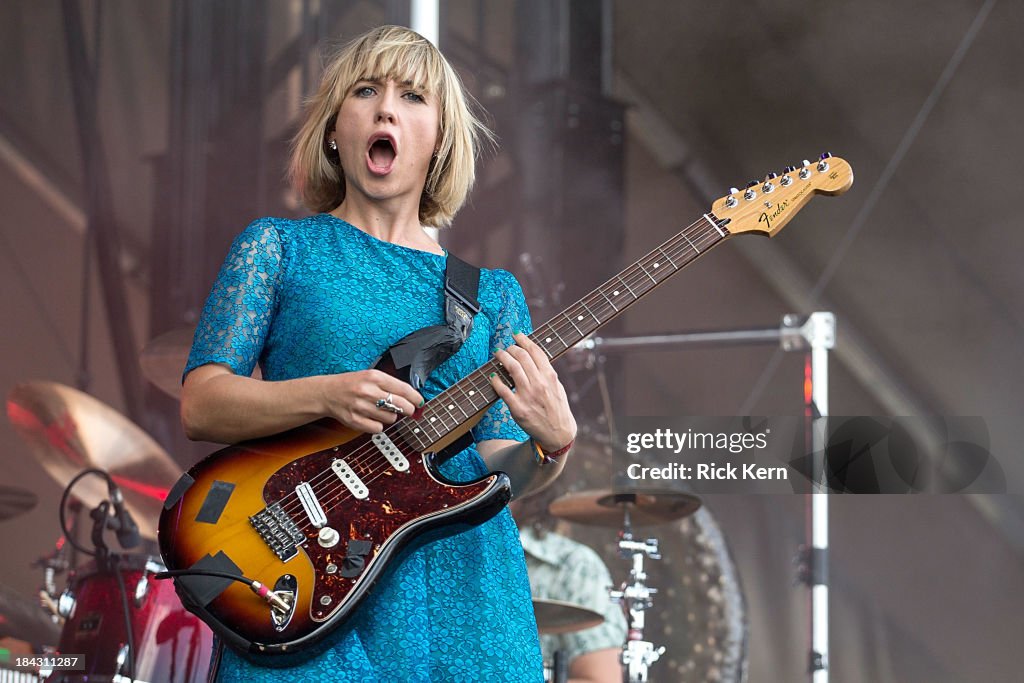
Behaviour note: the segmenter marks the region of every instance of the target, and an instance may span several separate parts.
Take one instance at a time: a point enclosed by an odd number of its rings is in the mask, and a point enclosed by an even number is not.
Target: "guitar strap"
[[[384,356],[390,356],[393,365],[400,375],[407,375],[409,383],[418,391],[422,392],[426,379],[438,366],[457,353],[472,331],[474,316],[481,310],[478,300],[480,269],[465,262],[448,252],[444,284],[444,296],[445,324],[425,327],[411,333],[391,346]],[[436,455],[443,462],[473,443],[472,435],[468,432]]]

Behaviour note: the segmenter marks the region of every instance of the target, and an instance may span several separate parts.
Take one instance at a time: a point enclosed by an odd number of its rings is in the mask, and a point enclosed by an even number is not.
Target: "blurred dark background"
[[[471,262],[513,270],[532,300],[536,325],[701,215],[730,188],[828,150],[852,163],[857,181],[844,197],[816,200],[773,241],[747,237],[729,242],[624,315],[604,335],[777,326],[783,314],[829,310],[838,318],[838,341],[831,358],[830,413],[837,415],[973,415],[989,419],[992,451],[1012,494],[1024,489],[1024,461],[1019,457],[1024,305],[1020,259],[1024,238],[1016,211],[1024,95],[1019,75],[1024,4],[1004,1],[721,2],[441,0],[439,43],[490,117],[500,148],[482,159],[476,192],[442,242]],[[174,401],[145,381],[137,357],[147,340],[194,323],[231,238],[256,216],[303,214],[282,175],[302,99],[316,83],[322,52],[380,23],[409,23],[408,2],[342,0],[202,0],[43,2],[12,0],[0,6],[0,321],[0,388],[38,377],[79,387],[130,417],[185,467],[213,448],[181,436]],[[832,501],[832,673],[835,681],[944,682],[1020,680],[1019,634],[1024,633],[1024,507],[1017,495],[841,496]],[[634,351],[604,360],[613,412],[625,415],[802,415],[803,356],[768,347]],[[804,538],[804,501],[797,497],[719,497],[705,501],[731,549],[747,601],[751,682],[806,680],[806,589],[793,585],[792,557]],[[0,427],[0,455],[8,483],[39,495],[35,510],[0,525],[0,582],[30,599],[42,576],[28,565],[51,548],[59,533],[56,512],[60,491],[6,421]],[[652,680],[684,680],[689,644],[671,625],[687,608],[663,596],[651,638],[670,645]],[[604,435],[608,427],[593,368],[575,362],[562,371],[589,434]],[[686,537],[658,530],[670,555],[687,556]],[[604,549],[616,580],[628,567]],[[933,456],[937,435],[920,434],[922,450]]]

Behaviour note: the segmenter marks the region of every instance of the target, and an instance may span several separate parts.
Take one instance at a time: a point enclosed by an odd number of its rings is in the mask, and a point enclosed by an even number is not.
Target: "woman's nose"
[[[397,96],[396,89],[389,83],[381,97],[377,99],[378,107],[376,117],[376,122],[380,123],[384,122],[389,123],[395,123],[395,103]]]

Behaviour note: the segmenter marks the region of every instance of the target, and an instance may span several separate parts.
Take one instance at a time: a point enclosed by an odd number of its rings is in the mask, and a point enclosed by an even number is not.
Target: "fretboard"
[[[729,234],[724,222],[709,213],[657,247],[536,329],[529,337],[544,350],[552,361],[621,313],[664,281],[727,238]],[[396,424],[407,440],[425,450],[458,428],[475,415],[495,402],[498,398],[490,383],[490,376],[497,373],[509,387],[513,382],[499,362],[492,359],[427,403],[419,420],[405,419]]]

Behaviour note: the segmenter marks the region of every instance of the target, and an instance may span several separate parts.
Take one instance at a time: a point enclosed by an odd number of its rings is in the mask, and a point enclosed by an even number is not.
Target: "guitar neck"
[[[677,272],[730,236],[725,226],[728,222],[708,213],[645,255],[536,329],[529,337],[544,350],[552,361],[621,313]],[[461,428],[498,399],[490,383],[490,375],[497,373],[509,387],[513,382],[499,362],[492,359],[424,405],[420,420],[401,420],[395,426],[407,440],[425,450]]]

